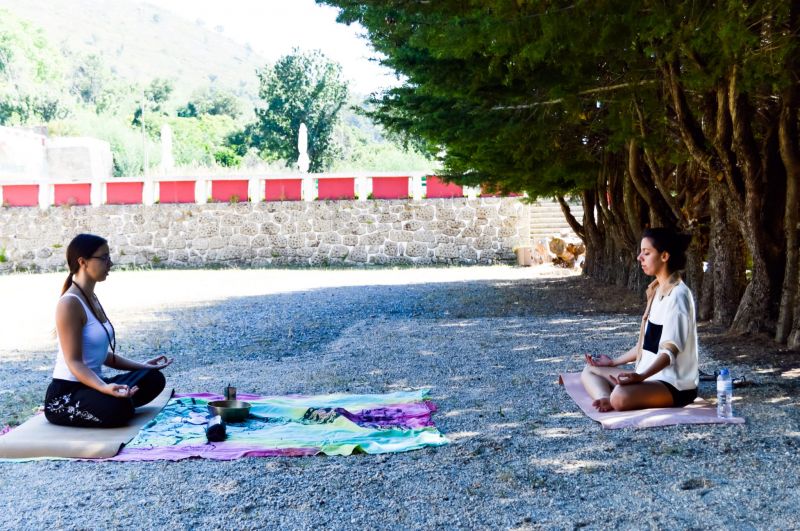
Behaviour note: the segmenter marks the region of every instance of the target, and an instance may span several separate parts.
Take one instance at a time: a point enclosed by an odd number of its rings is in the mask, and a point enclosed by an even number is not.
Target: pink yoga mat
[[[616,411],[604,412],[598,412],[592,405],[592,400],[585,390],[580,378],[580,373],[564,373],[559,376],[559,381],[565,388],[567,392],[587,416],[600,423],[606,429],[629,428],[643,428],[684,424],[742,424],[746,420],[740,416],[727,419],[717,417],[716,407],[709,402],[699,397],[691,404],[682,408],[657,408],[620,412]]]

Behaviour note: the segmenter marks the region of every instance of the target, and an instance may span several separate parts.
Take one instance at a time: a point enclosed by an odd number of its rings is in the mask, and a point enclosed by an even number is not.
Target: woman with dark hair
[[[165,388],[165,379],[160,370],[171,364],[173,360],[160,356],[143,363],[132,361],[115,354],[116,341],[114,328],[94,292],[96,283],[106,280],[112,265],[107,241],[99,236],[81,233],[73,239],[67,248],[67,262],[69,270],[56,310],[56,329],[59,347],[52,381],[46,393],[44,411],[46,418],[53,424],[86,427],[117,427],[127,424],[133,416],[135,408],[152,401]],[[108,379],[102,376],[103,365],[126,372]]]
[[[659,407],[683,407],[696,399],[699,379],[697,333],[694,302],[691,291],[682,280],[680,272],[686,266],[686,253],[691,237],[666,228],[653,228],[644,231],[638,260],[645,274],[656,278],[647,288],[647,304],[642,321],[637,345],[618,357],[612,358],[604,354],[596,357],[585,355],[587,364],[582,373],[582,382],[588,393],[594,399],[593,406],[600,411],[641,409]],[[616,368],[635,361],[634,371]]]

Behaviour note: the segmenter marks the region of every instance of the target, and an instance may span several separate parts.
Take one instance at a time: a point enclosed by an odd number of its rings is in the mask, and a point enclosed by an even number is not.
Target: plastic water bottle
[[[722,368],[717,378],[717,416],[721,418],[730,418],[733,416],[732,405],[732,379],[727,368]]]

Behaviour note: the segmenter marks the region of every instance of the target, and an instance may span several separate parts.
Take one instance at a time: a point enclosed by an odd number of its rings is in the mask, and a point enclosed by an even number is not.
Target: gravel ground
[[[436,269],[292,271],[254,270],[119,272],[97,290],[117,328],[121,354],[137,358],[164,353],[178,358],[166,373],[178,391],[220,390],[230,381],[242,392],[314,394],[332,392],[376,393],[429,386],[439,409],[433,419],[453,443],[440,448],[376,456],[241,459],[233,462],[202,461],[135,463],[51,461],[0,464],[0,529],[164,528],[478,528],[797,529],[800,491],[798,388],[800,384],[800,354],[780,351],[762,338],[736,340],[701,328],[701,370],[712,371],[724,364],[753,383],[735,391],[737,412],[747,418],[746,425],[673,427],[642,430],[604,430],[583,415],[557,384],[558,372],[581,370],[580,352],[620,352],[635,341],[641,301],[634,296],[552,268],[475,267]],[[0,424],[14,424],[30,415],[45,391],[53,361],[52,308],[63,275],[17,275],[0,277],[4,303],[0,311]],[[713,396],[713,383],[702,383],[701,396]]]

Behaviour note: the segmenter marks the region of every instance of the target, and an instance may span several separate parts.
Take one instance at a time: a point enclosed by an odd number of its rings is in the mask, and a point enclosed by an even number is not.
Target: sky
[[[344,77],[350,81],[352,90],[357,93],[366,94],[399,84],[391,70],[382,67],[372,60],[378,57],[363,34],[365,30],[360,26],[348,26],[336,22],[337,8],[318,5],[312,0],[141,0],[146,3],[168,10],[193,22],[200,18],[211,28],[222,25],[224,35],[242,44],[249,43],[254,51],[271,61],[289,53],[296,47],[305,50],[319,49],[331,59],[342,65]]]

